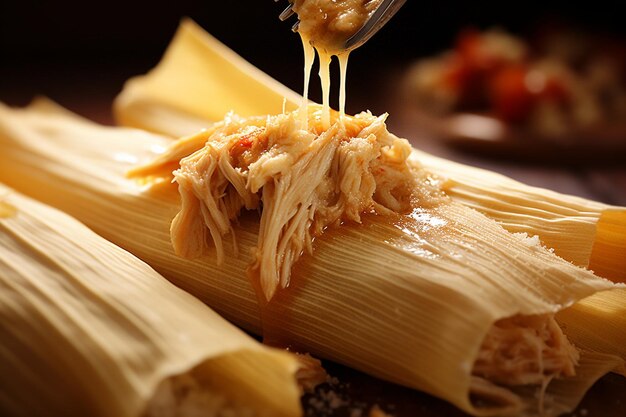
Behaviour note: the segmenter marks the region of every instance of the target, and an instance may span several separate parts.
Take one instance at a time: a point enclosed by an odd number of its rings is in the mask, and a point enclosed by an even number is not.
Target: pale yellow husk
[[[476,415],[499,413],[499,409],[476,408],[469,400],[470,372],[482,341],[494,321],[515,315],[553,313],[597,291],[612,288],[610,283],[558,258],[531,239],[506,232],[496,222],[452,200],[439,206],[427,206],[397,223],[378,217],[359,227],[348,226],[317,240],[313,258],[302,259],[296,268],[292,297],[273,300],[272,304],[280,313],[271,319],[272,328],[280,329],[282,338],[320,356],[333,359],[371,374],[437,395]],[[261,332],[256,296],[244,272],[250,260],[250,248],[257,243],[258,215],[243,216],[236,231],[240,250],[238,256],[227,248],[223,265],[217,266],[214,254],[190,262],[173,255],[168,228],[180,205],[178,198],[167,185],[150,189],[124,176],[134,165],[152,160],[172,140],[137,130],[101,127],[60,110],[48,102],[40,102],[25,110],[0,109],[0,178],[24,192],[75,215],[101,235],[141,257],[176,284],[202,299],[230,320],[247,329]],[[557,414],[574,406],[594,380],[617,365],[615,356],[589,362],[583,354],[581,368],[593,370],[559,382],[557,392],[548,387],[548,414]]]
[[[184,20],[161,63],[147,75],[131,79],[115,101],[115,113],[120,123],[176,137],[192,134],[212,122],[221,120],[227,112],[233,110],[242,116],[280,113],[277,103],[284,99],[288,110],[296,108],[301,99],[299,95],[289,90],[258,70],[189,20]],[[626,283],[626,239],[601,229],[604,243],[602,249],[594,250],[598,221],[604,211],[612,208],[608,205],[525,185],[496,173],[456,163],[414,149],[412,159],[448,182],[445,189],[453,199],[478,210],[499,222],[509,231],[538,235],[546,246],[553,248],[558,255],[580,266],[589,266],[591,257],[596,260],[590,263],[608,278]],[[612,220],[617,227],[626,228],[626,209],[621,208],[621,216]]]
[[[176,47],[169,49],[149,80],[131,80],[125,85],[126,93],[117,99],[116,107],[116,116],[121,123],[131,126],[140,126],[144,118],[158,119],[165,118],[169,121],[176,116],[170,112],[161,113],[159,109],[161,104],[168,105],[173,104],[180,112],[182,117],[195,114],[200,118],[214,120],[222,120],[224,113],[223,108],[236,109],[241,116],[252,116],[259,115],[258,108],[262,107],[269,110],[269,114],[281,113],[285,104],[288,111],[296,109],[300,99],[298,95],[240,58],[237,54],[220,44],[190,21],[186,21],[186,30],[179,31],[172,42]],[[185,71],[188,76],[180,78],[170,76]],[[182,134],[194,134],[197,129],[183,131]],[[233,83],[222,83],[227,77]],[[215,46],[210,49],[206,48],[207,43]],[[196,114],[198,108],[203,110]]]
[[[616,207],[523,184],[493,172],[456,163],[414,149],[412,158],[415,162],[429,169],[445,181],[445,190],[454,200],[479,211],[496,220],[507,230],[539,236],[543,244],[554,249],[556,254],[580,266],[589,266],[603,276],[618,282],[626,282],[626,208]],[[131,121],[130,125],[163,133],[175,137],[192,131],[207,124],[203,120],[218,120],[220,111],[212,106],[210,114],[200,102],[193,106],[187,101],[185,110],[172,100],[176,96],[187,95],[187,90],[174,89],[161,80],[187,78],[193,71],[166,58],[167,67],[162,64],[147,75],[133,79],[118,98],[115,106],[118,119],[123,122]],[[566,321],[576,343],[599,351],[613,353],[626,357],[623,348],[624,326],[623,319],[626,315],[626,292],[600,293],[580,306],[576,306],[559,315],[560,320]],[[238,61],[242,69],[245,61],[209,35],[188,19],[181,24],[177,38],[169,47],[169,53],[201,55],[207,59],[206,64],[218,68],[223,67],[225,58]],[[275,89],[276,97],[283,95],[293,108],[299,102],[294,92],[286,93],[282,89]],[[269,113],[272,109],[245,96],[244,102],[258,105],[253,112],[258,114]],[[276,82],[267,83],[265,76],[259,77],[257,71],[251,71],[247,74],[272,90]],[[226,72],[219,82],[224,85],[235,85]],[[231,103],[231,107],[221,107],[222,113],[239,108],[243,103]],[[161,114],[159,118],[140,112],[148,108]],[[583,311],[587,320],[571,320]],[[152,100],[155,90],[160,93],[160,101]],[[208,80],[196,78],[196,82],[207,84]],[[613,309],[597,308],[605,303]],[[159,78],[154,75],[158,70]],[[215,97],[210,91],[208,96]]]
[[[142,261],[102,238],[68,215],[27,198],[0,184],[0,414],[4,416],[107,416],[118,417],[195,415],[200,416],[300,416],[299,389],[296,379],[299,361],[288,353],[264,347],[227,322],[195,298],[175,287]],[[172,390],[187,389],[184,397],[174,396]],[[168,403],[168,398],[177,400],[180,404]],[[192,414],[181,413],[184,408]]]
[[[582,300],[573,307],[562,311],[557,315],[557,319],[565,329],[571,341],[579,347],[600,352],[610,352],[626,359],[626,289],[618,290],[600,293]],[[616,371],[626,377],[626,368],[623,361],[621,365]]]

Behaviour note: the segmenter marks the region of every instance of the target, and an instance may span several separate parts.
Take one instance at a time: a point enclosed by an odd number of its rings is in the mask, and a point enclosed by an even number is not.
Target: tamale
[[[361,225],[341,226],[322,235],[315,243],[314,256],[303,257],[295,266],[290,289],[280,292],[263,311],[263,324],[253,288],[244,273],[258,239],[259,216],[254,211],[240,217],[235,229],[239,251],[225,245],[222,265],[218,265],[215,250],[207,247],[206,256],[190,261],[174,255],[168,228],[180,205],[175,189],[159,174],[139,182],[125,177],[127,170],[159,157],[172,140],[132,129],[100,127],[41,102],[25,110],[0,109],[0,141],[5,151],[0,157],[0,177],[26,193],[77,216],[96,231],[145,260],[174,283],[197,296],[231,320],[245,328],[318,355],[335,360],[389,380],[437,395],[476,415],[491,415],[537,408],[538,383],[523,389],[498,383],[499,377],[491,375],[491,369],[505,369],[496,365],[476,371],[478,355],[490,351],[492,343],[484,344],[497,328],[509,328],[540,335],[537,340],[564,347],[554,353],[565,362],[556,374],[536,372],[537,361],[532,363],[534,383],[547,378],[542,404],[547,415],[554,415],[573,408],[589,386],[604,373],[619,366],[619,357],[581,351],[570,356],[565,337],[550,315],[586,297],[613,285],[559,258],[527,236],[508,233],[494,221],[449,199],[394,218],[375,216],[364,218]],[[175,153],[192,150],[194,141],[188,138],[171,146]],[[494,355],[481,355],[481,364],[507,353],[496,346]],[[539,363],[548,357],[539,351]]]
[[[287,111],[296,109],[301,101],[300,96],[269,77],[230,50],[190,20],[184,20],[160,64],[147,75],[131,79],[116,100],[114,108],[117,120],[123,124],[177,137],[193,134],[211,123],[222,119],[232,109],[242,116],[280,113],[279,103],[284,100]],[[442,179],[447,193],[451,198],[477,210],[496,220],[509,231],[526,233],[539,236],[543,244],[555,250],[556,254],[580,266],[590,266],[601,275],[616,281],[626,282],[626,241],[623,233],[614,232],[626,228],[626,210],[600,203],[525,185],[496,173],[448,161],[413,149],[413,160]],[[602,215],[607,211],[614,213],[610,218]]]
[[[447,195],[466,206],[473,208],[496,220],[507,230],[540,237],[543,244],[554,250],[556,254],[580,266],[587,266],[599,275],[618,282],[626,282],[626,209],[528,186],[496,173],[452,162],[414,149],[411,158],[418,164],[436,174],[442,181]],[[115,109],[118,120],[127,124],[174,136],[190,133],[220,117],[220,109],[215,107],[216,100],[211,101],[211,108],[205,103],[221,91],[208,91],[192,106],[190,98],[182,109],[174,98],[187,95],[187,89],[197,88],[196,84],[208,85],[207,74],[197,72],[185,64],[189,59],[214,68],[223,68],[227,59],[228,64],[245,68],[247,75],[270,89],[275,88],[277,82],[266,83],[267,76],[247,66],[247,62],[189,20],[184,20],[162,63],[147,75],[130,80],[116,101]],[[603,292],[560,313],[557,318],[565,324],[575,344],[593,350],[625,356],[623,336],[626,305],[626,293],[621,290],[617,292]],[[298,101],[296,93],[288,92],[283,87],[275,90],[275,97],[285,97],[288,108],[296,108]],[[228,72],[221,72],[219,81],[222,87],[235,86]],[[253,114],[271,113],[275,110],[255,101]],[[194,84],[179,85],[174,91],[171,81],[193,77]],[[249,111],[250,107],[232,103],[221,108],[221,114],[241,107]],[[253,103],[250,98],[243,98],[247,106]],[[159,118],[145,112],[149,109],[160,116]],[[176,61],[168,58],[175,53],[180,60]],[[219,80],[211,79],[212,84]]]
[[[172,285],[147,265],[127,252],[105,240],[69,216],[25,197],[0,184],[0,359],[0,414],[4,416],[160,416],[300,416],[299,389],[295,378],[300,366],[296,356],[263,346],[223,319],[195,298]]]

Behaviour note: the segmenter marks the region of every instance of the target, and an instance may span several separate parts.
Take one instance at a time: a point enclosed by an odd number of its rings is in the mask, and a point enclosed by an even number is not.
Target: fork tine
[[[292,26],[291,30],[294,32],[298,32],[300,21],[298,21]]]
[[[358,47],[370,38],[383,26],[390,20],[393,16],[406,2],[406,0],[383,0],[382,2],[370,18],[361,29],[360,29],[346,41],[345,48],[348,50]]]
[[[291,17],[294,13],[293,8],[292,10],[293,4],[290,3],[281,13],[278,18],[282,21],[284,21]]]

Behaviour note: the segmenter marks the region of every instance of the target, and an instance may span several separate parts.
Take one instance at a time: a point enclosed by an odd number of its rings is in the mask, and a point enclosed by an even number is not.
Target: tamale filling
[[[297,13],[299,20],[298,31],[310,44],[321,52],[329,54],[337,54],[341,52],[347,39],[358,31],[380,4],[382,0],[341,0],[337,1],[317,0],[294,0],[292,9]]]
[[[509,391],[500,389],[504,386],[523,386],[532,385],[540,387],[543,391],[552,378],[575,376],[580,353],[567,339],[551,313],[542,315],[530,316],[520,315],[497,321],[491,328],[483,341],[472,371],[472,383],[470,391],[478,403],[487,400],[499,405],[508,404],[515,410],[524,407],[519,398]],[[542,392],[539,399],[543,400]]]
[[[225,366],[217,361],[208,361],[183,374],[175,375],[162,381],[148,403],[141,417],[179,417],[193,416],[216,417],[251,416],[271,417],[272,413],[253,409],[247,401],[246,394],[234,393],[224,389],[224,382],[239,368],[233,363],[229,366]],[[297,355],[298,363],[298,369],[295,374],[296,380],[302,392],[312,392],[315,387],[327,380],[328,376],[322,367],[320,361],[308,355]],[[228,363],[229,358],[221,359]]]
[[[271,300],[278,289],[289,286],[293,266],[303,254],[312,254],[314,237],[323,235],[326,228],[344,224],[359,224],[368,216],[389,216],[391,222],[408,214],[426,223],[412,234],[433,233],[429,209],[445,203],[446,197],[435,179],[409,162],[410,146],[406,140],[398,139],[386,130],[385,116],[377,117],[367,113],[340,119],[335,112],[331,129],[324,130],[319,106],[310,106],[307,130],[302,128],[301,119],[297,113],[245,119],[230,113],[224,121],[197,135],[182,139],[155,161],[130,173],[135,176],[164,175],[176,160],[180,160],[180,167],[172,173],[182,199],[182,206],[171,227],[172,240],[177,255],[192,258],[201,256],[214,245],[218,259],[223,260],[226,237],[238,248],[233,225],[245,210],[259,210],[261,215],[258,245],[254,250],[248,274],[262,293],[261,305]],[[506,387],[531,385],[541,388],[553,378],[574,376],[579,353],[568,341],[551,314],[535,316],[517,316],[497,321],[487,333],[473,367],[470,394],[481,401],[509,406],[516,410],[523,407],[520,397]],[[272,334],[270,338],[279,339],[280,335]]]
[[[304,252],[312,253],[313,238],[323,233],[326,227],[346,221],[360,223],[362,213],[388,214],[409,212],[412,206],[415,177],[407,162],[411,147],[406,140],[395,138],[387,132],[384,122],[386,116],[375,117],[368,113],[336,121],[329,130],[320,128],[320,118],[313,114],[308,130],[300,129],[300,120],[296,113],[267,117],[261,126],[256,118],[251,123],[234,115],[229,116],[223,125],[200,139],[206,141],[201,149],[182,159],[174,177],[182,197],[182,208],[172,223],[171,234],[176,253],[185,257],[201,256],[207,248],[207,231],[221,261],[224,255],[224,238],[229,234],[236,249],[237,242],[232,225],[243,210],[256,210],[262,208],[258,243],[248,272],[252,279],[259,282],[266,300],[270,300],[277,289],[288,287],[293,265]]]

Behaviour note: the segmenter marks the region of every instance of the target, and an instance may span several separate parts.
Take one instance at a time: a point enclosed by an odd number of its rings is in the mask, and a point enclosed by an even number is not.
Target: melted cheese
[[[318,52],[319,58],[319,76],[321,81],[323,105],[322,110],[322,124],[325,130],[326,129],[330,128],[330,65],[332,60],[332,56],[326,53]]]
[[[310,76],[315,56],[315,50],[307,40],[303,36],[301,38],[303,44],[304,58],[304,85],[303,89],[302,102],[300,108],[300,120],[304,130],[308,130],[308,114],[307,110],[308,102],[308,95],[310,80]]]
[[[340,0],[336,1],[322,0],[294,0],[293,9],[297,14],[300,21],[298,31],[301,36],[304,48],[305,64],[304,98],[301,107],[301,114],[306,114],[307,99],[310,73],[314,57],[313,48],[317,51],[320,63],[319,75],[321,81],[323,102],[322,117],[322,124],[327,130],[330,126],[330,66],[333,56],[338,56],[340,67],[340,89],[339,96],[340,120],[342,120],[345,114],[347,65],[349,53],[344,47],[346,41],[360,29],[380,4],[381,0]]]
[[[349,53],[343,54],[338,56],[340,68],[340,83],[339,98],[339,102],[340,120],[345,116],[346,90],[347,69]]]

